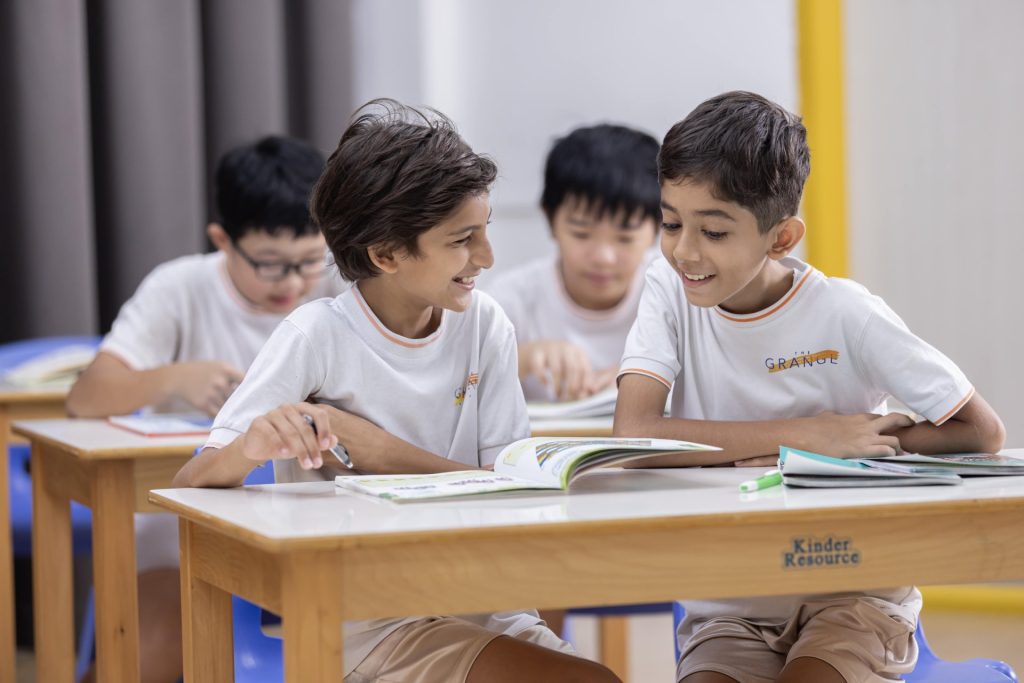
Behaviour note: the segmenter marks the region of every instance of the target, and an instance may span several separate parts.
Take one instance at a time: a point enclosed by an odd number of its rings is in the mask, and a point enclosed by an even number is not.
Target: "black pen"
[[[348,469],[354,469],[354,465],[348,452],[340,442],[337,445],[328,449],[330,453],[336,457],[336,459]],[[304,414],[302,418],[312,427],[315,436],[319,436],[316,427],[314,420],[311,416]]]

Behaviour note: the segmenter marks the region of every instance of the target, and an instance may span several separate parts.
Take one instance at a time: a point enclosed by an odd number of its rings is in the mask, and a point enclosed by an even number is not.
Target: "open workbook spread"
[[[40,355],[22,363],[4,373],[2,379],[11,385],[26,388],[67,388],[74,382],[80,372],[86,368],[96,355],[96,346],[82,345],[70,345]]]
[[[909,454],[883,458],[840,459],[782,446],[780,450],[780,467],[784,485],[799,487],[824,487],[828,488],[923,485],[954,485],[962,483],[962,477],[1019,475],[1024,477],[1024,459],[1003,455],[978,453],[931,455]]]
[[[154,414],[115,416],[107,418],[108,422],[114,426],[143,436],[152,437],[200,436],[208,434],[212,426],[212,418],[204,414]]]
[[[577,400],[560,402],[528,402],[527,407],[527,412],[530,420],[574,419],[613,416],[617,398],[617,388],[613,386],[585,398]]]
[[[505,447],[498,455],[493,471],[473,470],[432,474],[339,476],[335,479],[337,486],[395,501],[407,501],[525,490],[564,490],[582,473],[596,467],[616,465],[636,459],[672,453],[720,450],[713,446],[674,440],[654,439],[568,437],[556,438],[534,437],[517,441]]]

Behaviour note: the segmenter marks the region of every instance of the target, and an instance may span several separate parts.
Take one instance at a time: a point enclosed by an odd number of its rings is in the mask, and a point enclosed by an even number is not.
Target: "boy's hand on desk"
[[[568,342],[560,340],[541,340],[526,344],[520,350],[520,377],[536,376],[555,393],[557,400],[575,400],[586,396],[594,392],[591,388],[594,378],[589,359],[582,349]]]
[[[172,381],[171,392],[197,408],[211,415],[216,415],[228,397],[243,379],[244,373],[226,363],[216,362],[197,361],[178,363],[168,368]]]
[[[332,433],[328,407],[306,403],[284,404],[272,411],[253,420],[248,431],[242,437],[242,453],[246,458],[261,462],[268,460],[296,458],[303,469],[320,468],[323,463],[321,452],[336,445],[339,439]],[[312,418],[314,427],[304,420],[306,415]]]
[[[851,458],[875,456],[892,456],[901,452],[899,439],[890,432],[914,425],[914,420],[903,413],[892,413],[882,416],[870,413],[849,415],[841,415],[830,412],[824,412],[813,417],[799,419],[804,428],[798,438],[798,448],[839,458]]]

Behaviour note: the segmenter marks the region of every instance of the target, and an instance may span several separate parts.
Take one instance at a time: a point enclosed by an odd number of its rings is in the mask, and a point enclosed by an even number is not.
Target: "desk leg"
[[[10,420],[5,406],[0,406],[0,682],[15,682],[16,643],[15,628],[15,602],[13,572],[13,559],[10,528],[9,468],[8,453]]]
[[[37,680],[52,683],[71,682],[74,678],[74,636],[72,564],[72,542],[69,499],[49,492],[47,485],[47,479],[60,473],[48,471],[48,454],[45,446],[32,443],[33,526],[32,530],[33,550],[32,564],[33,572],[34,626]]]
[[[185,683],[231,683],[234,679],[234,661],[231,595],[224,591],[194,576],[191,548],[193,524],[183,519],[179,521],[184,677]]]
[[[139,681],[139,641],[137,585],[134,528],[134,502],[133,462],[129,461],[105,461],[97,464],[91,484],[93,508],[93,572],[95,603],[97,679],[101,681]]]
[[[292,553],[282,559],[282,617],[285,675],[285,683],[304,683],[308,681],[341,681],[343,669],[341,603],[343,597],[339,588],[341,583],[337,563],[328,553]]]

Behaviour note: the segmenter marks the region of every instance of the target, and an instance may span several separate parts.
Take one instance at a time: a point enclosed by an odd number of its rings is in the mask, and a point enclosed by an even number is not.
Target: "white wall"
[[[1024,358],[1016,351],[1024,336],[1024,279],[1021,274],[1024,239],[1020,202],[1024,189],[1024,33],[1024,4],[1016,0],[961,1],[953,0],[857,0],[846,3],[847,132],[852,276],[888,301],[914,331],[953,358],[1002,417],[1008,428],[1008,445],[1024,446],[1024,417],[1018,391],[1024,380]]]
[[[611,121],[642,128],[660,140],[669,127],[707,97],[732,89],[752,89],[793,108],[797,101],[794,16],[790,0],[735,0],[724,4],[696,0],[641,0],[625,4],[619,0],[518,0],[505,2],[470,0],[356,0],[356,102],[384,96],[436,107],[454,119],[474,149],[490,154],[499,164],[500,178],[493,197],[495,221],[490,233],[498,257],[495,272],[550,249],[546,225],[538,207],[544,158],[553,140],[579,125]]]

